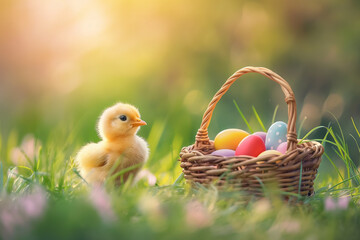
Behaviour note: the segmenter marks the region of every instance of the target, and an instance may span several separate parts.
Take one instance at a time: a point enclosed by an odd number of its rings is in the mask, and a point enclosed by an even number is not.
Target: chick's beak
[[[147,123],[139,118],[138,118],[132,123],[133,127],[144,126],[142,125],[147,125]]]

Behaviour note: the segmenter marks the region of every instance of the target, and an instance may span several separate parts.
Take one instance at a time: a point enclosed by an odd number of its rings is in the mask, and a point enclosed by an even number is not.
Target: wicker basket
[[[260,67],[246,67],[237,71],[231,76],[214,96],[203,116],[201,126],[196,135],[195,144],[187,147],[183,147],[180,153],[180,159],[185,179],[190,183],[199,183],[205,185],[212,183],[217,185],[218,187],[229,186],[234,189],[249,192],[254,195],[263,195],[262,189],[268,183],[276,183],[281,191],[309,196],[314,193],[313,185],[324,149],[320,143],[313,141],[305,141],[299,145],[296,132],[296,103],[293,91],[290,86],[282,77],[268,69]],[[285,101],[288,106],[287,152],[281,156],[271,155],[267,155],[259,157],[243,156],[228,157],[209,155],[215,150],[213,141],[209,139],[207,130],[215,107],[217,103],[235,81],[244,74],[253,72],[262,74],[279,84],[285,96]]]

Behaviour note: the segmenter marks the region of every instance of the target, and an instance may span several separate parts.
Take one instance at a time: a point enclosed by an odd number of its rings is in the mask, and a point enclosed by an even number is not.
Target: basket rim
[[[210,140],[210,144],[207,148],[197,149],[195,144],[190,145],[182,148],[180,152],[180,156],[181,160],[183,154],[193,154],[194,156],[203,157],[210,156],[214,159],[220,159],[224,160],[231,159],[242,159],[246,158],[252,161],[264,161],[271,157],[271,162],[274,162],[280,159],[285,158],[295,153],[299,154],[306,151],[313,150],[314,152],[313,157],[320,157],[324,152],[324,148],[321,143],[313,140],[307,140],[297,144],[295,149],[288,151],[284,154],[278,155],[272,154],[268,154],[263,156],[259,156],[255,157],[247,155],[224,156],[216,155],[211,155],[211,153],[216,150],[213,146],[213,141]],[[184,152],[186,148],[188,151]],[[273,157],[276,156],[276,158]]]

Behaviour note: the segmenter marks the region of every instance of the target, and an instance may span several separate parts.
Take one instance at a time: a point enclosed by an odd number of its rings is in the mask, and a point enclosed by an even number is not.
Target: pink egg
[[[287,142],[284,142],[282,143],[278,146],[276,150],[282,153],[283,154],[285,154],[287,150]]]
[[[264,143],[265,143],[266,139],[266,135],[268,135],[264,132],[256,132],[251,135],[253,135],[261,137]]]
[[[236,150],[235,155],[246,155],[256,157],[261,153],[265,151],[266,150],[265,145],[261,137],[253,135],[251,135],[246,137],[239,143],[239,144]]]
[[[221,150],[217,150],[211,153],[211,155],[214,155],[228,157],[235,156],[235,151],[230,149],[219,149]]]

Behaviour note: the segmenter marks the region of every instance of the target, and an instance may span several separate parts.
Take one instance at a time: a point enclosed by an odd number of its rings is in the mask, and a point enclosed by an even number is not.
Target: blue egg
[[[284,142],[287,142],[287,136],[286,138],[287,132],[287,124],[281,121],[278,121],[271,125],[269,129],[268,130],[266,137],[266,141],[265,145],[267,150],[276,150],[279,145]]]

